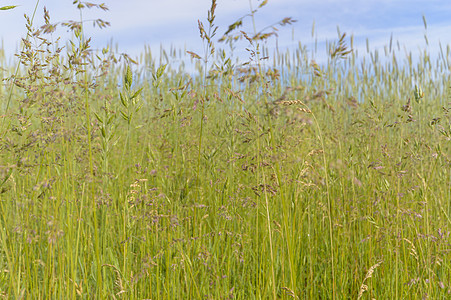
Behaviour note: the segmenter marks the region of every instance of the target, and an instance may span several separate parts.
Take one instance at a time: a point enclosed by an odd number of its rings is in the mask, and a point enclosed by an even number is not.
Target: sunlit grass
[[[74,298],[173,299],[422,299],[445,299],[450,296],[451,125],[449,92],[449,51],[432,63],[427,52],[415,63],[411,56],[397,57],[390,51],[382,64],[375,53],[359,58],[347,45],[347,36],[340,35],[326,65],[310,61],[311,53],[302,48],[260,61],[266,50],[253,35],[241,36],[249,41],[250,63],[237,65],[227,52],[219,51],[208,36],[204,61],[197,61],[193,52],[182,58],[196,65],[197,74],[193,75],[181,66],[172,67],[171,62],[180,58],[175,51],[161,53],[159,61],[147,50],[135,64],[129,58],[115,54],[110,48],[91,53],[81,28],[75,28],[73,47],[62,53],[52,42],[42,43],[46,36],[31,30],[29,44],[25,44],[17,77],[8,79],[2,91],[2,113],[0,185],[0,295],[6,299]],[[16,67],[3,64],[5,78],[14,75]],[[11,83],[14,88],[6,111]]]

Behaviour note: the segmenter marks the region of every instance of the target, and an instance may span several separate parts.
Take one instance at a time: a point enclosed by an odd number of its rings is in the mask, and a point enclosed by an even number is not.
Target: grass
[[[191,58],[199,74],[193,75],[182,66],[172,67],[171,62],[180,58],[176,51],[162,52],[159,62],[147,49],[136,62],[111,50],[90,51],[89,40],[83,37],[83,23],[67,23],[74,33],[74,39],[63,52],[54,37],[44,33],[53,31],[47,11],[43,30],[34,30],[32,20],[27,21],[28,35],[17,67],[2,61],[3,75],[9,79],[1,90],[2,102],[0,185],[0,296],[10,299],[72,298],[157,299],[444,299],[450,296],[451,126],[449,91],[449,46],[434,60],[424,51],[416,64],[410,54],[400,59],[391,47],[383,60],[376,51],[360,56],[348,46],[346,35],[340,34],[337,44],[331,44],[328,63],[320,65],[310,60],[311,54],[301,47],[293,53],[274,53],[269,61],[260,59],[268,52],[261,42],[271,37],[270,32],[237,33],[238,20],[222,40],[226,44],[240,38],[249,44],[250,63],[241,64],[214,43],[214,0],[208,16],[208,27],[199,26],[206,48],[204,56],[191,52],[181,57],[186,62]]]

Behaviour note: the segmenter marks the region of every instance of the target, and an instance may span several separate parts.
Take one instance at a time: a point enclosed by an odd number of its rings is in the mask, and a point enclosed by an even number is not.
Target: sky
[[[354,48],[361,52],[366,52],[366,38],[371,49],[383,50],[384,45],[388,45],[391,36],[403,46],[414,53],[426,47],[424,35],[427,34],[429,43],[428,50],[432,53],[439,52],[439,41],[446,47],[449,41],[451,29],[451,1],[446,0],[276,0],[269,0],[266,6],[262,7],[255,17],[256,25],[258,30],[279,21],[285,17],[291,17],[298,21],[291,26],[281,28],[276,39],[269,40],[267,45],[269,49],[296,49],[300,42],[313,50],[315,38],[320,44],[326,41],[334,41],[338,39],[337,26],[349,36],[353,34],[355,42]],[[110,27],[104,29],[92,28],[91,24],[86,24],[86,33],[93,38],[93,47],[99,49],[110,43],[117,44],[119,51],[135,56],[139,55],[147,45],[154,52],[158,52],[161,47],[191,50],[202,54],[202,42],[199,36],[197,20],[206,23],[207,12],[211,4],[211,0],[108,0],[100,1],[90,0],[95,3],[105,3],[110,10],[106,12],[94,9],[83,12],[83,19],[87,20],[100,18],[111,23]],[[14,10],[0,11],[0,36],[7,57],[11,57],[20,47],[20,40],[26,33],[24,14],[31,16],[38,3],[34,23],[37,27],[43,24],[43,6],[49,10],[52,22],[56,22],[80,19],[80,14],[72,4],[73,0],[0,0],[0,5],[19,5]],[[221,37],[229,25],[250,12],[249,0],[217,0],[216,18],[215,23],[219,26],[217,38]],[[243,29],[249,32],[253,31],[250,17],[244,19]],[[54,34],[67,37],[66,29],[61,29]],[[251,0],[254,10],[263,1]],[[312,38],[312,26],[315,22],[315,33]],[[423,15],[427,21],[427,31],[423,22]],[[319,52],[320,57],[325,53]]]

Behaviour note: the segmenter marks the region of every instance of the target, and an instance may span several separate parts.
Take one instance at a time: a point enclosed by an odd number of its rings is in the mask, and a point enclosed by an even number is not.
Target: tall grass
[[[445,299],[451,296],[450,250],[451,178],[451,103],[449,99],[450,46],[433,61],[430,54],[423,51],[416,63],[410,54],[399,58],[390,45],[384,57],[374,50],[363,56],[352,50],[353,40],[340,33],[336,43],[331,43],[328,64],[319,64],[311,60],[312,54],[301,46],[294,52],[268,54],[264,41],[271,42],[271,31],[238,32],[246,18],[239,18],[219,41],[232,50],[237,39],[248,43],[250,61],[242,63],[214,42],[214,0],[205,27],[198,22],[206,47],[205,56],[162,49],[158,61],[147,48],[137,61],[115,53],[110,46],[97,51],[91,50],[81,22],[65,23],[75,34],[65,53],[56,40],[48,12],[44,12],[44,26],[36,30],[30,21],[19,66],[3,64],[6,88],[2,88],[2,110],[0,182],[0,294],[3,298],[224,299],[393,299],[412,298]],[[194,74],[182,64],[175,66],[173,60],[195,64],[198,74]],[[295,21],[288,18],[278,23],[281,27]],[[258,12],[251,6],[252,18],[258,18]]]

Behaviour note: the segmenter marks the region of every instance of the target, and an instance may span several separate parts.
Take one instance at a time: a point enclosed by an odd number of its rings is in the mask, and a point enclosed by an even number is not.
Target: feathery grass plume
[[[32,26],[37,9],[38,8],[39,0],[37,0],[33,13],[31,18],[30,18],[26,15],[24,15],[24,16],[26,20],[27,35],[25,39],[22,39],[24,45],[29,42],[31,32],[33,31]],[[9,110],[12,98],[13,88],[14,90],[15,85],[13,79],[10,84],[9,89],[6,106],[3,115],[6,116]],[[14,78],[18,76],[19,69],[22,62],[19,59],[19,62],[16,67],[14,74],[11,78]],[[5,118],[2,118],[1,126],[0,130],[2,135],[3,135],[3,129]],[[4,10],[9,10],[15,8],[14,6],[6,6],[5,5]],[[22,50],[24,50],[24,47],[22,47]]]
[[[323,73],[320,67],[316,62],[315,60],[311,60],[311,65],[313,69],[314,73],[314,75],[317,77],[323,77]]]
[[[410,251],[410,255],[412,255],[415,259],[416,260],[418,261],[419,257],[418,258],[418,253],[417,253],[415,245],[409,240],[406,238],[404,238],[404,242],[405,241],[411,246]]]
[[[122,106],[122,110],[120,110],[121,116],[127,123],[130,128],[134,115],[141,109],[143,104],[141,100],[140,95],[143,89],[144,88],[140,88],[136,90],[132,90],[133,80],[133,74],[129,65],[127,65],[125,72],[123,81],[124,83],[123,92],[120,93],[120,99]]]
[[[13,125],[13,130],[20,135],[29,137],[24,142],[30,147],[34,145],[43,149],[49,147],[53,142],[63,138],[71,138],[75,132],[68,131],[66,127],[72,116],[76,115],[82,110],[77,90],[85,85],[73,78],[82,71],[81,57],[86,56],[89,46],[88,42],[83,44],[82,48],[72,47],[72,52],[66,61],[61,55],[63,47],[58,46],[59,38],[52,40],[46,38],[45,31],[33,28],[31,19],[25,15],[29,39],[23,39],[23,50],[17,55],[19,59],[19,65],[23,67],[25,75],[20,76],[16,75],[9,78],[14,85],[22,90],[26,96],[18,103],[19,107],[18,121],[21,126]],[[44,6],[44,19],[45,25],[50,25],[50,16],[48,11]],[[37,116],[41,125],[41,129],[37,129],[31,124],[36,124]],[[32,135],[25,135],[24,129],[36,130]],[[29,139],[33,136],[33,142]],[[95,85],[90,85],[92,89]]]
[[[288,106],[300,104],[304,105],[304,103],[300,100],[284,100],[276,103],[278,104]]]
[[[110,295],[114,298],[116,297],[114,296],[119,296],[122,294],[126,293],[126,288],[124,284],[123,276],[120,271],[116,266],[108,264],[103,264],[102,267],[108,267],[112,268],[115,273],[117,277],[116,281],[114,282],[117,290],[118,290],[114,295]]]
[[[205,102],[208,101],[208,87],[207,83],[208,75],[209,70],[208,69],[209,58],[213,56],[215,52],[215,46],[213,41],[213,37],[215,36],[218,29],[214,22],[216,17],[215,12],[217,4],[216,0],[212,0],[210,9],[208,10],[207,17],[208,27],[208,31],[206,31],[202,22],[198,19],[198,27],[201,38],[204,44],[204,71],[202,75],[203,83],[203,92],[200,100],[201,102],[200,128],[198,137],[197,170],[197,184],[201,183],[200,182],[201,162],[203,141],[204,127],[204,123],[206,119],[205,110]],[[187,53],[189,53],[192,57],[196,58],[200,56],[191,51]],[[197,190],[197,198],[201,197],[199,196],[199,187]]]
[[[207,21],[209,26],[207,32],[202,21],[198,20],[198,28],[200,37],[204,42],[204,51],[205,55],[203,60],[206,66],[209,58],[214,55],[215,51],[215,46],[212,38],[216,35],[218,28],[214,23],[215,19],[215,12],[217,4],[216,0],[212,0],[210,9],[208,10],[207,17]],[[201,56],[191,51],[186,52],[191,55],[192,58],[201,59]]]
[[[370,268],[367,272],[364,278],[360,287],[357,299],[360,299],[363,295],[364,292],[368,290],[368,286],[365,283],[367,280],[368,279],[372,277],[372,275],[376,269],[377,268],[383,263],[383,261],[379,261],[379,262],[372,266]]]
[[[96,19],[92,20],[82,20],[78,21],[72,20],[53,23],[47,22],[42,26],[41,25],[41,30],[45,33],[51,33],[55,32],[58,26],[65,27],[74,32],[79,31],[82,29],[83,24],[88,22],[92,24],[93,27],[97,27],[101,29],[111,26],[110,22],[100,19]],[[74,0],[72,4],[78,8],[81,11],[85,9],[89,9],[94,8],[99,9],[103,11],[108,11],[109,9],[104,3],[100,4],[90,3],[92,2],[86,2],[78,0]]]
[[[272,24],[266,26],[256,32],[250,37],[246,35],[242,34],[244,32],[240,30],[241,34],[231,34],[236,30],[243,26],[243,20],[248,17],[252,17],[262,8],[268,4],[268,0],[263,0],[259,5],[257,9],[250,11],[252,12],[241,17],[233,23],[228,26],[228,28],[223,35],[219,40],[219,42],[233,43],[234,42],[241,39],[243,37],[248,40],[259,41],[265,41],[273,36],[277,37],[279,35],[277,33],[281,27],[293,24],[298,21],[290,17],[286,17],[279,21]]]
[[[343,59],[353,52],[353,49],[348,49],[348,47],[346,44],[345,38],[347,33],[343,33],[340,37],[337,45],[332,45],[330,51],[329,51],[331,59],[339,58]]]

